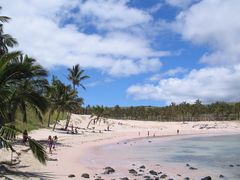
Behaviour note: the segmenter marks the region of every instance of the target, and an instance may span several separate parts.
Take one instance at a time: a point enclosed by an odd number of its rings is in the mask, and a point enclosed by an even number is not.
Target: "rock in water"
[[[211,180],[213,179],[209,176],[207,176],[201,179],[202,180]]]
[[[191,170],[197,170],[197,168],[193,167],[188,168]]]
[[[220,174],[219,177],[220,178],[224,178],[224,175]]]
[[[152,175],[158,175],[158,173],[156,171],[152,170],[151,170],[148,172]]]
[[[115,172],[116,171],[112,168],[110,167],[106,167],[105,166],[104,171],[105,169],[104,174],[110,174]]]
[[[85,173],[83,173],[81,177],[86,178],[90,178],[89,174]]]
[[[130,174],[137,175],[137,171],[133,169],[130,169],[129,172]]]
[[[69,178],[72,178],[77,177],[73,174],[68,175]]]

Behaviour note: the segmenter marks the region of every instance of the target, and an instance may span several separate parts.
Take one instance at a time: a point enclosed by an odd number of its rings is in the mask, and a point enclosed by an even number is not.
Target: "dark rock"
[[[148,141],[150,143],[153,141]]]
[[[187,164],[185,165],[189,167],[191,165]]]
[[[156,164],[156,166],[160,166],[160,164]]]
[[[144,172],[144,170],[140,169],[139,172]]]
[[[161,178],[166,178],[167,176],[168,175],[164,174],[159,177]]]
[[[133,169],[130,169],[129,172],[130,174],[137,175],[137,171]]]
[[[185,177],[184,180],[190,180],[190,178],[189,177]]]
[[[136,166],[136,164],[132,164],[132,166]]]
[[[213,179],[209,176],[207,176],[201,179],[202,180],[211,180]]]
[[[182,176],[179,174],[177,174],[177,176]]]
[[[175,180],[173,178],[169,178],[168,180]]]
[[[240,167],[240,164],[235,165],[239,167]]]
[[[119,178],[122,180],[129,180],[129,178],[125,177],[123,178]]]
[[[152,170],[151,170],[148,172],[152,175],[158,175],[158,173],[156,171]]]
[[[105,179],[99,178],[94,179],[97,180],[103,180]]]
[[[159,177],[155,177],[155,179],[153,180],[159,180]]]
[[[191,170],[197,170],[197,168],[193,167],[188,168]]]
[[[158,172],[158,176],[160,174],[162,174],[162,172]]]
[[[234,165],[229,165],[229,167],[234,167]]]
[[[224,175],[220,174],[219,177],[220,178],[224,178]]]
[[[145,175],[144,178],[146,179],[150,179],[152,177]]]
[[[144,169],[147,168],[143,165],[139,167],[142,169]]]
[[[90,178],[89,174],[85,173],[84,172],[81,176],[81,177],[86,178]]]
[[[1,173],[5,173],[10,171],[8,168],[3,165],[0,165],[0,171]]]
[[[104,170],[105,170],[103,174],[110,174],[115,172],[115,170],[113,168],[109,167],[105,167]]]
[[[73,174],[68,175],[69,178],[72,178],[77,177]]]

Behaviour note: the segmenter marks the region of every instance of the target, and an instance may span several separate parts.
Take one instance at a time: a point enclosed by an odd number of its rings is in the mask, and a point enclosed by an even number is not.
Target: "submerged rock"
[[[193,167],[188,168],[191,170],[197,170],[197,168]]]
[[[110,174],[115,172],[115,170],[111,167],[105,167],[104,170],[105,170],[103,174]]]
[[[86,178],[90,178],[89,174],[85,173],[84,172],[81,176],[81,177]]]
[[[211,180],[213,179],[209,176],[207,176],[201,179],[202,180]]]
[[[148,172],[152,175],[158,175],[158,173],[156,171],[152,170],[151,170]]]
[[[77,177],[73,174],[68,175],[69,178],[72,178]]]
[[[235,166],[231,164],[230,166],[229,164],[229,167],[233,167]]]
[[[187,164],[185,165],[188,167],[191,165]]]
[[[224,178],[224,175],[220,174],[219,177],[220,178]]]

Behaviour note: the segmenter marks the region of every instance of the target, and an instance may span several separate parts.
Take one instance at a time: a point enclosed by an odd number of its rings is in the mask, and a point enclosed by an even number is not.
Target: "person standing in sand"
[[[49,153],[52,154],[53,140],[54,139],[50,136],[52,135],[49,135],[48,140]]]
[[[26,145],[28,138],[28,134],[27,130],[24,130],[23,134],[22,137],[23,135],[23,140],[22,141],[24,145]]]

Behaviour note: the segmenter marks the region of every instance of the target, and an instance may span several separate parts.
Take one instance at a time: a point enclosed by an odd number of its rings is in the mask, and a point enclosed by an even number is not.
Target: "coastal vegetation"
[[[217,102],[209,104],[204,104],[199,100],[197,100],[192,104],[185,102],[179,104],[173,103],[167,106],[162,107],[148,106],[141,106],[121,107],[117,105],[114,107],[104,107],[104,112],[105,110],[106,117],[111,118],[117,119],[134,120],[158,121],[183,121],[181,122],[188,121],[210,121],[233,120],[240,120],[240,102],[235,103]],[[87,114],[92,114],[95,110],[96,106],[88,106],[82,110]]]

